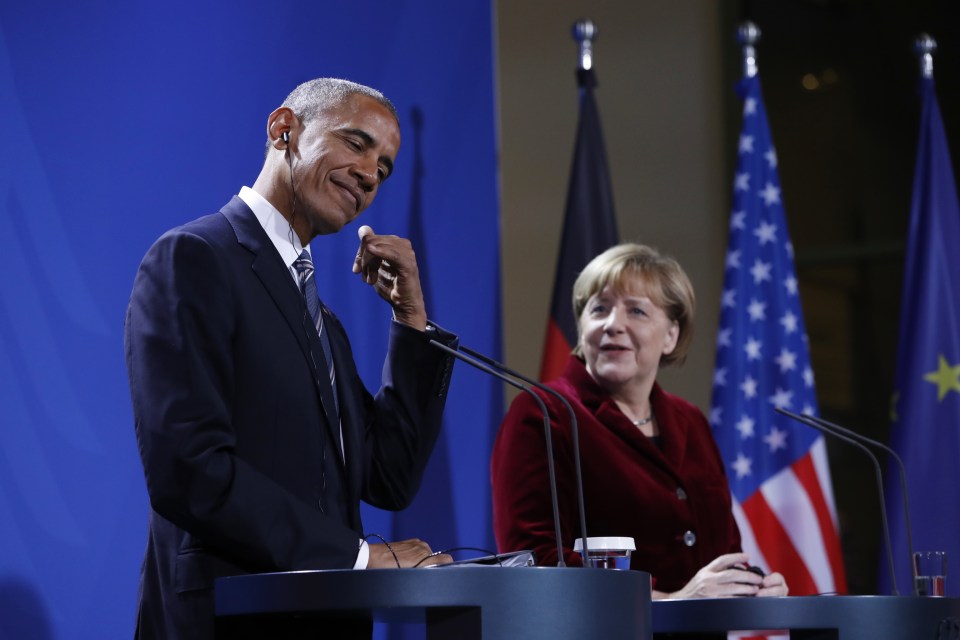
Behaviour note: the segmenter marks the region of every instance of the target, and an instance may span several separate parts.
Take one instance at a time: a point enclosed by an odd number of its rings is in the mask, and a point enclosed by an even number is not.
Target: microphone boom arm
[[[834,430],[821,424],[810,417],[788,411],[779,407],[774,407],[775,411],[792,419],[815,429],[821,432],[826,433],[855,446],[864,451],[874,464],[879,491],[881,518],[884,530],[893,595],[899,595],[896,583],[896,577],[894,569],[892,547],[890,532],[885,505],[882,475],[879,463],[876,457],[867,447],[857,440]]]
[[[879,441],[870,438],[819,417],[808,416],[822,426],[856,439],[867,444],[879,447],[888,453],[895,459],[899,466],[901,489],[903,497],[903,503],[909,560],[908,564],[911,568],[911,573],[915,579],[913,563],[913,550],[911,526],[909,509],[905,466],[900,456],[890,447]]]
[[[446,352],[450,355],[515,387],[530,394],[538,404],[543,415],[543,419],[547,453],[548,472],[551,494],[558,559],[557,566],[562,567],[566,566],[563,555],[558,502],[556,477],[555,473],[551,429],[548,411],[543,401],[530,387],[525,385],[457,350],[451,348],[435,340],[430,340],[430,344]]]
[[[581,536],[583,543],[583,557],[589,557],[587,529],[584,502],[578,426],[576,415],[568,400],[564,396],[553,389],[541,383],[531,379],[494,360],[467,347],[461,345],[460,350],[496,369],[535,387],[559,399],[565,407],[570,417],[571,423],[571,435],[573,443],[575,478],[577,491]]]

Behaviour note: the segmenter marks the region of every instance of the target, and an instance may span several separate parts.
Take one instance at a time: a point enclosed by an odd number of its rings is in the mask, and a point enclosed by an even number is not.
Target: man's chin
[[[313,226],[315,235],[328,235],[338,233],[345,227],[358,217],[352,213],[348,214],[343,212],[338,212],[337,214],[329,215],[316,216],[312,218],[314,223]]]

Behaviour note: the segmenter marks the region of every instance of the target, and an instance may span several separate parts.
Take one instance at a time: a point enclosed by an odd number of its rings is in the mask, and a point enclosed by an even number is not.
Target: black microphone
[[[565,567],[562,547],[556,477],[555,474],[552,441],[552,437],[548,412],[541,398],[528,386],[519,382],[471,357],[466,355],[435,340],[430,340],[430,344],[454,357],[511,385],[531,395],[537,403],[543,415],[544,427],[547,451],[548,472],[551,492],[552,503],[558,559],[557,567]]]
[[[886,547],[890,572],[892,595],[899,595],[896,583],[896,577],[894,569],[891,536],[886,512],[884,495],[882,474],[877,457],[865,446],[855,439],[823,425],[809,416],[794,413],[779,407],[774,407],[775,411],[792,419],[815,429],[820,432],[835,437],[859,448],[867,454],[875,467],[880,503],[881,518],[885,536]]]
[[[583,543],[583,558],[589,557],[587,542],[586,520],[583,494],[578,425],[575,413],[569,402],[564,396],[553,389],[511,369],[505,365],[494,360],[467,347],[461,345],[460,350],[481,361],[501,371],[506,374],[522,381],[556,397],[562,402],[570,416],[574,459],[575,476],[580,520],[581,536]]]
[[[808,416],[824,428],[830,429],[870,445],[881,448],[888,453],[895,459],[899,466],[905,523],[909,560],[908,564],[911,568],[911,573],[915,579],[913,563],[913,552],[911,523],[908,502],[908,496],[905,466],[901,458],[893,449],[879,441],[868,437],[819,417]]]

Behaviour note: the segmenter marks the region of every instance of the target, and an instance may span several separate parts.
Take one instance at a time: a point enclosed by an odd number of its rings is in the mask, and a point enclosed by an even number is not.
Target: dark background
[[[723,19],[725,33],[734,33],[739,22],[749,19],[762,27],[762,38],[757,46],[759,68],[772,134],[777,148],[784,203],[790,227],[822,416],[884,442],[889,442],[890,400],[894,377],[902,281],[919,119],[919,60],[914,51],[916,36],[925,31],[937,39],[933,73],[956,176],[960,135],[960,3],[945,0],[893,1],[847,0],[750,0],[728,7]],[[844,443],[827,440],[850,593],[874,594],[882,540],[877,492],[872,464],[860,451]],[[742,74],[742,55],[733,38],[725,37],[724,71],[731,84]],[[733,149],[739,132],[740,106],[732,95],[727,107],[727,147]]]

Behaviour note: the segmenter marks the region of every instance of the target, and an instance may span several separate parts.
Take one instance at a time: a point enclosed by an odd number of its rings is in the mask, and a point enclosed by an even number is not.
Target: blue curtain
[[[262,161],[267,116],[297,83],[321,75],[344,77],[380,88],[398,107],[404,139],[395,172],[371,209],[339,236],[315,241],[321,294],[348,327],[360,369],[369,386],[377,388],[389,321],[389,308],[349,273],[358,224],[413,238],[423,272],[431,317],[473,348],[500,356],[498,193],[492,57],[492,9],[488,0],[339,2],[147,3],[106,0],[92,3],[5,3],[0,6],[0,119],[5,125],[0,192],[0,638],[120,638],[132,635],[139,564],[145,543],[148,504],[134,436],[122,346],[123,317],[133,277],[145,249],[166,229],[219,208],[244,185],[252,185]],[[437,547],[492,546],[488,470],[490,443],[502,412],[502,390],[481,376],[458,367],[451,386],[445,429],[417,504],[402,517],[367,510],[365,526],[387,537],[417,535]]]

